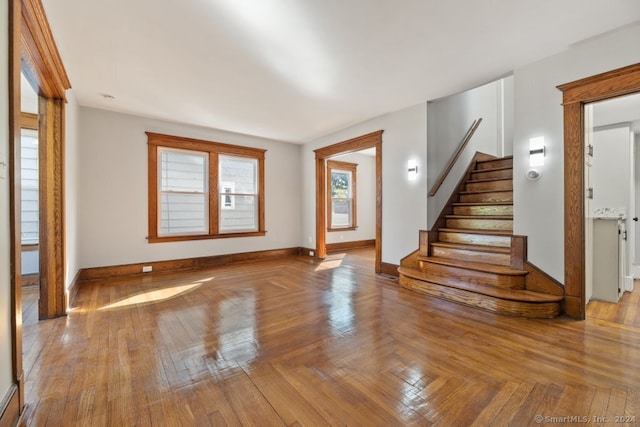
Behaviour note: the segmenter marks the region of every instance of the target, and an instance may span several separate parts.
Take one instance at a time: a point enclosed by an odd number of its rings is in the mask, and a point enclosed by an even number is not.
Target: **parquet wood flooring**
[[[299,256],[176,274],[158,274],[83,283],[68,317],[24,324],[27,421],[32,426],[205,426],[212,425],[281,426],[326,425],[373,426],[435,425],[448,426],[490,426],[565,425],[587,420],[593,425],[636,425],[640,412],[640,329],[637,323],[637,308],[625,311],[622,322],[593,316],[582,322],[564,318],[537,320],[501,316],[422,295],[399,287],[396,281],[373,273],[373,252],[367,249],[332,255],[322,262]]]

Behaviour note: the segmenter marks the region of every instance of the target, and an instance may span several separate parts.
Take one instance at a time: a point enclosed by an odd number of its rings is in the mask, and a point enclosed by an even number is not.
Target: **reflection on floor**
[[[399,287],[396,281],[373,274],[372,251],[353,250],[323,262],[305,256],[179,273],[161,273],[82,284],[69,316],[24,325],[25,395],[28,425],[82,426],[133,425],[351,425],[382,426],[427,425],[460,426],[561,424],[565,420],[618,421],[617,425],[636,425],[640,416],[640,328],[592,317],[582,322],[568,319],[533,320],[507,317],[417,294]]]

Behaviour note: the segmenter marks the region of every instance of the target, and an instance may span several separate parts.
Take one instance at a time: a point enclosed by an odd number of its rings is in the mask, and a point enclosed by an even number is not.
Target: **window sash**
[[[208,171],[209,155],[205,152],[159,147],[157,151],[158,165],[158,205],[157,209],[158,215],[158,236],[174,236],[209,234]],[[190,170],[188,164],[174,161],[174,169],[170,170],[168,157],[172,155],[196,158],[202,158],[201,178],[188,178],[201,172],[194,168]],[[193,185],[189,188],[188,181],[201,182],[199,190]],[[172,177],[169,172],[173,172]]]
[[[258,231],[259,227],[258,218],[259,214],[258,209],[258,186],[258,159],[220,154],[218,158],[218,179],[220,183],[219,196],[218,230],[220,234]],[[225,188],[233,188],[230,192],[225,192]],[[231,203],[227,203],[229,198]]]

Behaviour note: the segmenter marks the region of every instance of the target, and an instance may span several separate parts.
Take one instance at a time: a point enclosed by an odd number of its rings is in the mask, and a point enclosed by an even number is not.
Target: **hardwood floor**
[[[323,263],[301,256],[177,274],[157,274],[82,284],[70,316],[24,325],[24,358],[28,423],[35,426],[228,425],[286,426],[315,425],[364,425],[521,426],[587,420],[593,425],[636,425],[640,414],[640,328],[637,322],[638,307],[628,307],[634,322],[592,317],[581,322],[564,318],[537,320],[501,316],[422,295],[399,287],[396,281],[374,274],[372,250],[366,249],[331,255]]]

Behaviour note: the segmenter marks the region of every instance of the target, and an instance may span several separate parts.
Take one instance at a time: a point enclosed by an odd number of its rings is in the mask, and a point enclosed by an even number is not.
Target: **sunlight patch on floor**
[[[347,255],[344,253],[340,253],[338,254],[332,254],[328,256],[316,267],[315,271],[322,271],[336,268],[341,266],[344,258]]]

